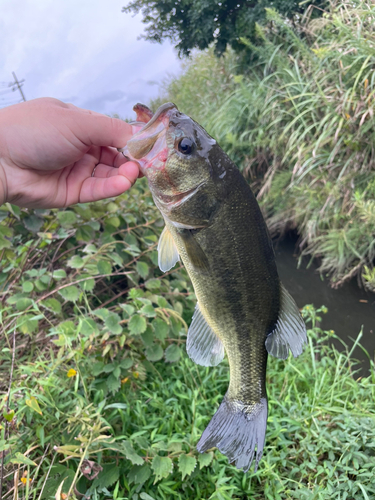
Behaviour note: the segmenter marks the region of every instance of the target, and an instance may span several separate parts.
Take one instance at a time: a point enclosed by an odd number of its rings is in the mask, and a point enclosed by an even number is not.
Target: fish
[[[238,168],[210,135],[193,119],[179,111],[174,103],[165,103],[153,114],[146,106],[138,104],[133,108],[138,118],[134,125],[135,133],[124,148],[120,149],[126,157],[139,163],[141,172],[147,179],[155,203],[164,218],[165,225],[158,244],[158,261],[161,271],[167,272],[181,259],[193,284],[197,301],[186,343],[187,354],[196,363],[203,366],[216,366],[223,360],[226,352],[229,361],[230,379],[228,389],[219,407],[197,443],[197,450],[202,453],[215,447],[240,469],[247,473],[254,459],[256,472],[264,449],[268,411],[266,383],[267,354],[286,360],[291,350],[294,357],[300,356],[307,341],[306,328],[296,303],[281,283],[278,275],[272,243],[267,227],[254,194]]]

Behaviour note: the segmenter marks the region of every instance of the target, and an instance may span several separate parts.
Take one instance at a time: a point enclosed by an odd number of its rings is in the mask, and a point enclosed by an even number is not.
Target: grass
[[[5,499],[14,498],[14,477],[18,475],[18,495],[23,499],[53,498],[61,485],[60,495],[63,500],[69,493],[77,498],[85,497],[124,499],[245,499],[316,499],[375,498],[375,487],[373,482],[375,430],[375,373],[371,362],[371,376],[363,378],[356,375],[357,366],[347,348],[340,352],[330,345],[333,331],[323,332],[318,325],[323,308],[317,310],[307,305],[303,312],[309,324],[309,346],[299,358],[282,361],[270,357],[267,378],[269,397],[269,416],[265,451],[258,471],[244,474],[229,464],[226,458],[217,451],[199,455],[195,449],[196,442],[218,406],[228,386],[228,367],[226,362],[215,368],[198,367],[184,354],[174,363],[144,361],[146,376],[144,380],[134,373],[113,392],[108,391],[108,375],[113,367],[101,364],[99,355],[84,347],[83,339],[77,336],[63,352],[50,345],[50,350],[16,359],[9,403],[14,412],[8,444],[8,463],[5,467]],[[11,357],[6,348],[2,352],[3,363]],[[184,335],[178,335],[182,346]],[[127,359],[126,350],[120,358]]]

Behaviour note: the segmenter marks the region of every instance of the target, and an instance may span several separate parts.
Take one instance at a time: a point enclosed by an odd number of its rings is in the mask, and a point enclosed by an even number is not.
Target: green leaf
[[[166,362],[176,362],[180,359],[181,355],[181,351],[180,347],[176,344],[170,344],[165,351],[165,358]]]
[[[86,317],[80,320],[80,331],[83,336],[88,336],[92,334],[97,334],[99,331],[98,324],[97,326],[96,322],[91,318]]]
[[[30,334],[34,332],[38,329],[38,321],[34,315],[30,314],[24,314],[26,315],[19,316],[17,319],[17,327],[22,333],[26,334]]]
[[[140,498],[143,500],[155,500],[155,498],[144,492],[143,492],[141,493],[140,494]]]
[[[107,318],[110,313],[110,311],[106,308],[102,308],[92,311],[92,313],[101,319],[104,320]]]
[[[13,409],[8,412],[5,409],[3,412],[3,417],[9,422],[11,422],[12,421],[15,414],[14,410]]]
[[[69,210],[67,210],[62,212],[58,212],[57,217],[60,223],[63,228],[69,228],[73,226],[76,223],[77,219],[76,215],[73,211]]]
[[[132,367],[133,363],[133,360],[130,358],[124,358],[126,359],[122,360],[120,364],[121,368],[125,369],[126,370]]]
[[[30,231],[36,233],[39,231],[42,226],[44,222],[44,220],[39,217],[35,215],[31,215],[29,216],[24,218],[23,221],[25,227]]]
[[[43,291],[47,289],[48,287],[46,283],[42,280],[41,279],[37,279],[35,282],[35,286],[38,291]]]
[[[20,452],[16,452],[15,454],[15,458],[14,458],[10,460],[12,463],[17,464],[28,465],[37,466],[37,464],[31,460],[21,453]]]
[[[151,279],[147,281],[145,285],[146,289],[153,291],[159,289],[161,285],[161,281],[158,279]]]
[[[7,239],[1,235],[0,236],[0,250],[6,249],[7,248],[11,248],[12,246],[12,245],[11,241]]]
[[[169,328],[168,324],[160,318],[156,318],[152,323],[153,328],[154,326],[155,334],[156,338],[162,341],[166,338],[168,334]]]
[[[27,406],[28,406],[34,411],[42,415],[42,413],[39,404],[37,400],[34,396],[31,396],[30,399],[26,399],[25,402]]]
[[[79,285],[82,290],[92,292],[95,287],[95,279],[91,278],[89,278],[79,283]]]
[[[122,333],[122,328],[120,324],[119,323],[121,320],[120,316],[116,313],[110,312],[106,318],[105,319],[105,324],[107,328],[111,331],[111,333],[118,335]]]
[[[196,466],[196,458],[192,456],[184,454],[179,455],[179,470],[182,474],[182,480],[184,480],[184,478],[188,475],[189,477],[194,470]]]
[[[103,372],[104,366],[105,366],[103,362],[95,362],[91,367],[91,371],[94,376],[98,376],[99,374]]]
[[[80,293],[79,288],[73,285],[74,286],[69,286],[60,290],[59,289],[59,293],[64,299],[68,301],[75,302],[78,300]]]
[[[213,452],[209,452],[207,453],[199,454],[198,459],[199,464],[200,468],[201,469],[206,466],[210,465],[212,461],[213,457]]]
[[[60,302],[56,299],[52,298],[49,298],[41,302],[41,305],[52,312],[56,313],[57,314],[61,314],[62,310],[62,307]]]
[[[120,208],[116,203],[111,201],[111,202],[108,203],[106,207],[108,212],[114,213],[115,212]]]
[[[67,277],[65,270],[61,269],[60,269],[53,271],[52,277],[57,280],[63,279]]]
[[[33,291],[34,287],[33,283],[30,281],[24,281],[22,285],[23,292],[27,293],[31,293]]]
[[[141,261],[137,261],[136,265],[136,269],[139,275],[144,279],[146,279],[149,273],[149,267],[147,263]]]
[[[134,313],[135,309],[132,305],[128,304],[121,304],[120,306],[123,310],[127,317],[131,316]]]
[[[127,405],[123,403],[111,403],[113,404],[106,405],[104,408],[104,410],[109,409],[126,409],[127,407]]]
[[[97,262],[98,273],[101,274],[105,274],[103,275],[110,274],[112,271],[112,267],[110,262],[103,260],[99,260],[98,264]]]
[[[133,465],[143,465],[144,461],[142,457],[136,453],[131,444],[129,441],[123,441],[122,443],[125,455],[127,459],[131,461]]]
[[[76,232],[76,238],[78,241],[82,241],[89,242],[94,239],[95,235],[95,232],[93,228],[88,224],[84,224],[84,225],[78,227],[77,231]]]
[[[128,326],[131,334],[136,335],[138,335],[142,333],[146,330],[147,326],[146,320],[145,318],[141,316],[136,314],[136,315],[132,316],[129,322]]]
[[[167,451],[168,451],[172,453],[181,452],[182,448],[182,442],[180,441],[173,441],[168,443]]]
[[[114,394],[120,389],[121,383],[120,379],[112,374],[106,379],[107,386],[109,391],[113,394]]]
[[[155,362],[161,360],[163,356],[163,351],[162,347],[158,344],[154,344],[149,347],[145,350],[146,358],[150,361]]]
[[[120,467],[115,463],[105,464],[102,470],[92,484],[91,488],[92,488],[93,492],[95,488],[107,488],[114,484],[119,478],[120,471]]]
[[[84,265],[84,261],[80,256],[76,255],[74,255],[67,261],[67,265],[72,268],[74,269],[78,269],[83,267]]]
[[[156,315],[156,313],[154,307],[151,305],[146,304],[141,308],[139,312],[147,317],[155,317]]]
[[[167,457],[161,457],[157,455],[153,458],[152,465],[152,471],[153,469],[155,475],[155,479],[154,484],[159,480],[163,478],[167,478],[172,471],[173,469],[173,464],[171,459]]]
[[[119,227],[121,222],[119,217],[115,216],[106,219],[106,224],[109,224],[114,227],[117,228]]]
[[[31,306],[33,302],[31,299],[27,298],[21,298],[17,300],[16,305],[17,310],[22,311],[26,309],[30,306]]]
[[[141,466],[137,465],[133,466],[128,475],[128,479],[130,483],[138,484],[142,484],[146,482],[149,478],[151,475],[151,470],[148,464],[145,463]]]

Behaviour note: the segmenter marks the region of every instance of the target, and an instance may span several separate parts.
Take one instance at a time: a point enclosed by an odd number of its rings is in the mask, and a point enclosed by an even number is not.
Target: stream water
[[[319,264],[315,261],[308,267],[310,259],[304,258],[297,269],[298,261],[296,255],[296,237],[290,236],[282,240],[274,243],[277,264],[280,277],[285,286],[297,302],[298,307],[302,307],[307,304],[312,304],[317,307],[324,305],[328,308],[328,313],[323,315],[321,327],[327,330],[334,330],[337,335],[351,347],[363,326],[363,335],[360,342],[373,360],[375,353],[375,294],[371,293],[359,288],[355,279],[336,290],[331,288],[327,279],[322,279],[317,270]],[[358,346],[354,351],[352,356],[362,362],[364,374],[368,374],[369,360],[365,353]],[[338,341],[335,345],[339,349],[344,349]]]

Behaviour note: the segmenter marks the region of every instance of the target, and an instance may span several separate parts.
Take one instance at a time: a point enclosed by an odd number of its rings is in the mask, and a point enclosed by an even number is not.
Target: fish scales
[[[288,356],[290,350],[294,356],[298,356],[307,340],[305,327],[295,303],[279,280],[271,241],[258,204],[249,186],[237,168],[211,137],[193,120],[180,112],[171,102],[159,108],[154,115],[142,105],[135,106],[138,120],[146,122],[136,124],[139,130],[124,149],[124,154],[140,163],[141,169],[147,178],[155,202],[162,214],[166,225],[158,245],[160,269],[167,271],[181,258],[191,279],[198,302],[187,337],[187,352],[194,361],[205,366],[213,366],[219,363],[227,352],[230,369],[229,387],[220,406],[202,435],[196,447],[201,453],[215,446],[242,470],[248,470],[254,458],[256,469],[263,452],[267,418],[266,370],[268,353],[284,359]]]
[[[238,398],[249,404],[265,396],[265,377],[267,354],[265,346],[266,336],[276,323],[279,304],[279,284],[271,246],[261,214],[255,219],[251,212],[259,208],[250,189],[238,171],[233,171],[228,176],[227,182],[231,187],[228,198],[223,202],[209,227],[200,229],[193,235],[208,258],[209,272],[203,273],[192,265],[179,229],[168,223],[168,226],[175,239],[180,255],[192,281],[198,301],[207,321],[223,342],[230,364],[230,385],[227,395],[233,399]],[[252,244],[250,234],[257,234],[262,244],[250,251]],[[251,231],[243,231],[243,227],[250,226]]]

